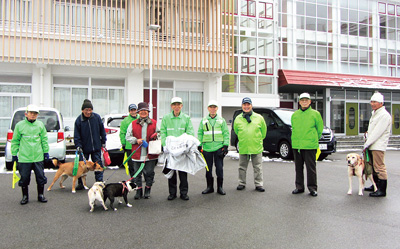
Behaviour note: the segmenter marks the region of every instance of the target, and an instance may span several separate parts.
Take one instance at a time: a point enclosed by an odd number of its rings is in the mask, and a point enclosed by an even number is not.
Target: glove
[[[198,148],[197,148],[199,152],[203,152],[202,146],[198,146]]]
[[[49,160],[49,153],[44,153],[44,160]]]
[[[223,146],[223,147],[219,149],[218,155],[220,158],[224,158],[228,152],[228,146]]]
[[[79,153],[83,153],[83,151],[81,147],[77,147],[77,149]]]
[[[12,163],[13,165],[15,161],[16,162],[18,163],[18,156],[12,156]]]

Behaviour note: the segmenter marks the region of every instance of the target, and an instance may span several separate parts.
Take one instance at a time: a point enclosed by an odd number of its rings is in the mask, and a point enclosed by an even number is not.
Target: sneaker
[[[261,186],[257,186],[255,189],[256,191],[261,192],[265,192],[265,189]]]

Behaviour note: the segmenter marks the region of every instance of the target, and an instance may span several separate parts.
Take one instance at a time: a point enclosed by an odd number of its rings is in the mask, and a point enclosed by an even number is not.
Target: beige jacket
[[[392,119],[391,115],[387,111],[384,106],[373,112],[369,122],[367,140],[364,146],[371,150],[386,151],[386,149],[391,131]]]

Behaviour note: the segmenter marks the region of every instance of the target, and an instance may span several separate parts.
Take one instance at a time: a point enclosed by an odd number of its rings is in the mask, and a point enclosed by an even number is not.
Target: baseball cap
[[[218,107],[218,104],[216,100],[210,100],[208,104],[208,108],[210,106],[214,106]]]
[[[243,104],[247,103],[252,104],[252,100],[248,97],[244,97],[246,98],[243,98],[242,103]]]
[[[40,113],[39,111],[39,107],[33,104],[31,104],[27,106],[26,112],[33,112]]]
[[[306,93],[302,93],[299,97],[299,100],[303,98],[311,99],[310,94],[305,92]]]
[[[176,103],[181,103],[182,104],[183,103],[181,98],[179,97],[173,97],[171,100],[171,104]]]
[[[133,109],[136,109],[137,111],[137,107],[136,104],[130,104],[129,107],[129,111]]]
[[[377,92],[375,92],[372,96],[370,100],[371,101],[375,101],[380,103],[384,103],[384,97],[381,93]]]

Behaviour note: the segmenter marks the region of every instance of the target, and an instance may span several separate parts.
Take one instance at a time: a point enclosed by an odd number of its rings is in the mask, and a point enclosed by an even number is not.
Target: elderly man
[[[172,111],[164,116],[161,123],[160,133],[163,147],[166,145],[166,138],[169,136],[173,136],[178,137],[185,133],[189,135],[194,135],[194,129],[190,118],[188,115],[181,112],[183,105],[181,97],[173,97],[171,100],[171,107]],[[180,183],[179,187],[180,191],[180,198],[183,200],[189,200],[188,192],[188,188],[187,173],[182,171],[175,171],[172,176],[168,181],[169,193],[168,200],[174,200],[177,195],[177,174],[179,175]]]
[[[260,114],[256,113],[252,110],[252,101],[248,96],[242,99],[242,109],[243,113],[238,115],[235,119],[234,124],[234,130],[238,137],[239,141],[239,185],[237,186],[237,190],[241,190],[245,189],[246,183],[246,176],[248,164],[251,158],[254,172],[254,176],[255,190],[259,192],[264,192],[263,183],[262,155],[263,149],[263,141],[266,136],[267,130],[266,124],[264,119]]]
[[[309,93],[302,93],[299,98],[300,109],[293,114],[291,118],[292,130],[292,134],[291,138],[295,164],[295,168],[296,176],[295,181],[296,189],[292,191],[292,194],[299,194],[304,192],[304,162],[307,170],[307,186],[311,196],[316,197],[317,195],[317,183],[316,160],[316,153],[319,146],[319,140],[322,134],[323,128],[324,127],[322,118],[319,112],[311,108],[311,98]]]
[[[129,108],[129,115],[123,119],[123,120],[120,125],[120,139],[122,147],[124,151],[128,156],[131,154],[132,150],[132,144],[128,142],[126,142],[126,136],[128,127],[133,121],[138,119],[139,115],[137,113],[137,108],[136,104],[130,104],[128,110]],[[128,160],[128,163],[129,173],[132,178],[135,172],[134,169],[133,161],[132,160]]]
[[[384,101],[384,96],[380,93],[376,91],[371,98],[370,103],[372,110],[372,115],[369,122],[368,130],[366,135],[367,139],[364,145],[364,151],[368,148],[372,156],[372,160],[374,172],[374,178],[377,183],[378,191],[369,194],[369,196],[374,197],[382,197],[386,196],[387,180],[387,172],[384,160],[385,153],[389,138],[391,130],[392,118],[383,105]],[[372,187],[364,189],[367,191],[373,191],[373,185]]]

